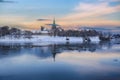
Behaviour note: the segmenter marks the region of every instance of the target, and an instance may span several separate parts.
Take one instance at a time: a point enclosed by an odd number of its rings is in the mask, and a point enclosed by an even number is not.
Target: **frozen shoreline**
[[[12,38],[6,37],[4,38],[0,38],[0,42],[9,43],[27,43],[31,42],[32,43],[37,43],[35,42],[40,43],[47,43],[45,42],[50,43],[64,43],[68,42],[73,43],[77,43],[75,42],[82,43],[83,42],[83,38],[81,37],[69,37],[68,36],[69,40],[66,40],[66,37],[61,37],[55,36],[57,37],[47,36],[32,36],[32,38],[31,39],[25,38],[22,37],[18,39],[16,38]],[[90,37],[90,39],[92,43],[96,43],[100,42],[100,41],[99,37],[95,36],[97,37]]]

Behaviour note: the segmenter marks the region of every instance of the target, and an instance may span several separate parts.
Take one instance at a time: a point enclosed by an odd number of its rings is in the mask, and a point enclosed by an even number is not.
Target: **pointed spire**
[[[55,17],[53,20],[52,29],[56,29],[56,22]]]
[[[53,23],[55,26],[56,24],[55,17],[54,16]]]

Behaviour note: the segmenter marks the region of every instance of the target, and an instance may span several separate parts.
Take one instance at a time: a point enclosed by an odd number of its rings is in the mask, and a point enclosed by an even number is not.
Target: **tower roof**
[[[53,20],[52,29],[55,29],[56,27],[56,22],[55,17]]]
[[[53,24],[56,24],[55,17],[53,20]]]

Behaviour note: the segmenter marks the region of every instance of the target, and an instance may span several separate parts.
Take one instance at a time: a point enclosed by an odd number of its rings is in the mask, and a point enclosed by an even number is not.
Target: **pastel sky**
[[[120,0],[10,0],[5,0],[7,1],[0,0],[0,26],[5,25],[15,26],[19,26],[22,28],[37,29],[42,25],[43,25],[53,22],[51,21],[46,20],[42,21],[37,21],[37,19],[52,19],[55,17],[58,24],[63,25],[61,26],[76,25],[93,25],[91,26],[98,25],[111,25],[120,26]]]

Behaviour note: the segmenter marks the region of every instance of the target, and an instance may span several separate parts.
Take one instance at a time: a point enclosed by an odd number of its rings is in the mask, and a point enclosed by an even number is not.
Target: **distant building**
[[[50,33],[51,32],[44,27],[42,25],[41,28],[39,32],[41,35],[49,35]]]
[[[53,36],[57,36],[59,32],[60,34],[60,32],[64,30],[60,27],[58,27],[58,25],[56,23],[55,18],[54,18],[51,30],[51,35]]]
[[[51,35],[56,36],[56,31],[57,27],[55,19],[54,18],[51,30]]]
[[[43,26],[41,26],[39,30],[33,31],[32,31],[34,35],[44,35],[57,36],[59,34],[61,34],[59,33],[63,31],[64,30],[60,27],[58,27],[58,24],[57,26],[56,22],[54,17],[53,22],[54,23],[48,25],[51,25],[51,29],[48,29]]]

